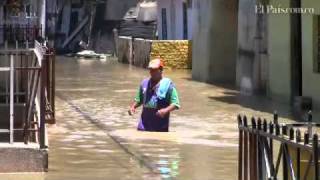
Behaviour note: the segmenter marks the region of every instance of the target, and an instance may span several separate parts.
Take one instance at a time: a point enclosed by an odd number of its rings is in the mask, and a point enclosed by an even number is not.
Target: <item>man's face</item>
[[[149,69],[149,72],[152,80],[160,80],[162,76],[162,70],[158,69]]]

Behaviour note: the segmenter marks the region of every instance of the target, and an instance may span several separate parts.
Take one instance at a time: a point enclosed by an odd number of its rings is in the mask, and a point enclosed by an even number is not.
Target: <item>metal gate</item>
[[[35,42],[35,49],[29,49],[0,50],[0,73],[4,73],[0,77],[0,103],[0,107],[2,107],[3,118],[0,124],[1,127],[0,132],[2,134],[9,134],[9,143],[22,142],[26,144],[30,142],[40,143],[39,144],[41,148],[45,148],[47,144],[46,129],[45,122],[55,123],[55,117],[54,111],[55,107],[55,73],[54,52],[39,42]],[[7,139],[1,139],[3,143]]]
[[[312,116],[309,112],[307,123],[278,124],[278,115],[274,113],[274,117],[273,121],[269,122],[265,119],[257,118],[252,117],[250,126],[246,116],[238,116],[239,134],[239,143],[238,180],[274,180],[278,179],[289,180],[308,180],[310,179],[319,180],[319,139],[318,134],[314,133],[315,128],[320,126],[320,124],[312,123]]]

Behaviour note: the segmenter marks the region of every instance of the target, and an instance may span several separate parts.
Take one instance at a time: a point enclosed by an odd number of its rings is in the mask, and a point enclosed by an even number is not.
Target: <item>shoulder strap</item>
[[[149,78],[145,79],[144,79],[141,84],[142,93],[143,95],[143,104],[147,103],[146,102],[147,95],[147,91],[150,80]]]

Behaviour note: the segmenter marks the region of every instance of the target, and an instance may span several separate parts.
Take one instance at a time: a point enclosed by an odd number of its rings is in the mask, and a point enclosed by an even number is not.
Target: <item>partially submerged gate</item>
[[[10,153],[12,153],[12,146],[16,149],[35,149],[32,153],[39,152],[47,149],[48,143],[45,123],[55,123],[55,117],[55,71],[54,52],[43,44],[36,41],[34,49],[8,49],[0,50],[0,138],[1,148],[6,149],[6,157],[2,158],[1,164],[5,161],[8,156],[6,167],[10,167],[11,164],[12,169],[0,166],[0,172],[21,171],[43,171],[42,165],[46,170],[47,162],[47,157],[46,153],[40,156],[30,156],[30,151],[26,151],[26,158],[21,160],[22,154],[10,157]],[[30,157],[42,157],[36,162],[40,162],[39,169],[30,169],[26,166],[18,165],[23,164],[24,159],[26,164],[33,161]],[[22,168],[28,168],[25,170]]]
[[[320,124],[312,123],[312,116],[309,112],[307,123],[278,124],[278,115],[274,113],[274,117],[273,121],[269,122],[265,119],[251,117],[251,124],[249,124],[246,116],[238,116],[239,134],[239,149],[238,180],[274,180],[278,179],[289,180],[307,180],[311,179],[315,180],[319,180],[319,139],[318,134],[314,133],[315,128],[320,126]]]

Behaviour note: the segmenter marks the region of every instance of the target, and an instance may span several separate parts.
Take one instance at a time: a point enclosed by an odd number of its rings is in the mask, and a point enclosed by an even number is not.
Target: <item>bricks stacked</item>
[[[192,62],[191,47],[191,42],[187,40],[155,40],[157,41],[153,41],[150,55],[151,59],[153,58],[160,57],[164,60],[166,69],[167,68],[174,69],[190,69],[191,67]]]

